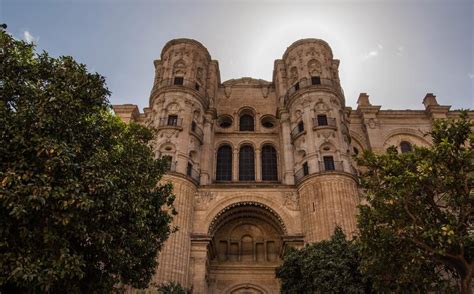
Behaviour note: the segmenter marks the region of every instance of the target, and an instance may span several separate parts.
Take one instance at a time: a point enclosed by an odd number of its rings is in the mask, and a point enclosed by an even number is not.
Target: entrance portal
[[[279,284],[275,277],[275,269],[281,262],[281,256],[283,245],[282,237],[285,233],[285,228],[279,216],[270,208],[259,203],[247,202],[233,205],[223,210],[212,222],[209,234],[212,238],[209,255],[209,289],[211,293],[233,293],[237,294],[270,293],[278,292]],[[254,285],[265,285],[268,289],[261,288]]]

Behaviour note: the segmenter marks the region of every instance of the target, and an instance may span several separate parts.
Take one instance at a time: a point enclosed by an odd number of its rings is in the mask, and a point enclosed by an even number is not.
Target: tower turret
[[[350,152],[350,140],[344,96],[340,84],[338,73],[339,60],[333,59],[332,50],[326,42],[318,39],[303,39],[292,44],[285,52],[282,59],[275,62],[276,68],[274,74],[276,86],[280,99],[280,118],[287,118],[282,124],[282,140],[287,142],[283,146],[293,146],[286,149],[285,160],[293,163],[294,180],[300,193],[303,223],[307,225],[305,235],[306,242],[312,242],[328,238],[336,225],[341,225],[346,232],[353,232],[355,228],[355,215],[357,200],[357,188],[352,166]],[[290,130],[289,136],[284,135]]]
[[[155,146],[157,157],[166,157],[169,162],[170,171],[164,179],[172,181],[174,185],[175,206],[178,213],[172,225],[178,226],[180,231],[171,235],[159,256],[159,265],[156,276],[156,282],[175,281],[185,286],[189,284],[188,270],[190,259],[190,237],[194,207],[194,196],[201,181],[201,171],[207,172],[209,168],[207,162],[200,160],[204,153],[210,153],[207,149],[212,133],[212,116],[215,93],[219,82],[219,75],[217,62],[212,60],[206,48],[197,41],[189,39],[176,39],[168,42],[163,48],[160,60],[155,60],[155,81],[150,97],[150,109],[148,113],[149,122],[158,130]]]

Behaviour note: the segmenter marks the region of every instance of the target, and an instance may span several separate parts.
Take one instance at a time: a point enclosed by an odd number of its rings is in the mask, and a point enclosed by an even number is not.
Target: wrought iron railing
[[[349,171],[345,170],[344,165],[342,161],[338,161],[328,162],[321,161],[319,162],[318,163],[319,169],[318,171],[310,170],[308,166],[304,166],[298,170],[296,171],[294,175],[296,184],[298,184],[305,176],[313,174],[321,174],[331,172],[346,172],[355,175],[356,177],[358,173],[356,169],[352,166],[350,166]]]
[[[182,118],[178,118],[162,117],[164,118],[160,118],[158,122],[158,127],[171,127],[182,128],[182,123],[183,119]]]
[[[335,161],[321,162],[320,160],[319,164],[319,168],[320,172],[342,171],[344,171],[344,166],[342,161]]]
[[[199,183],[200,179],[200,172],[193,168],[188,168],[186,172],[186,174],[197,182]]]
[[[179,79],[177,80],[174,78],[170,79],[164,79],[154,85],[154,87],[152,91],[152,95],[159,90],[166,87],[182,87],[193,90],[204,96],[205,94],[205,89],[202,85],[195,81],[191,80],[183,79]]]
[[[323,128],[325,127],[336,128],[336,119],[334,118],[328,117],[324,120],[325,119],[319,119],[316,117],[317,118],[313,118],[313,124],[314,128]]]
[[[191,127],[191,133],[195,135],[201,142],[202,144],[204,135],[203,132],[203,131],[194,121]]]
[[[294,127],[290,134],[291,135],[291,139],[293,140],[305,131],[304,128],[304,126],[299,123],[295,128]]]
[[[320,83],[318,84],[313,84],[311,79],[304,79],[299,81],[291,86],[287,91],[285,96],[284,97],[284,101],[286,105],[289,101],[291,96],[295,93],[303,89],[310,88],[308,87],[323,88],[331,88],[334,90],[342,96],[344,95],[341,87],[334,81],[330,79],[322,78],[320,78]]]

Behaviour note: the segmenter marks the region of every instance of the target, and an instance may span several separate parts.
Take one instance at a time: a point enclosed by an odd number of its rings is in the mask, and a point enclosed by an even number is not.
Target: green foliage
[[[474,172],[474,163],[472,123],[467,116],[467,112],[463,112],[459,120],[440,120],[435,122],[431,135],[433,143],[432,148],[417,147],[411,152],[400,154],[392,147],[387,153],[378,155],[367,151],[359,160],[359,164],[367,167],[367,171],[362,177],[362,186],[365,190],[366,205],[361,205],[358,223],[359,228],[364,271],[373,279],[375,288],[381,291],[425,292],[436,289],[447,292],[448,286],[445,280],[453,275],[459,278],[462,292],[468,293],[474,270],[474,236],[473,232],[474,208],[473,178]]]
[[[172,208],[173,198],[171,185],[156,185],[164,171],[162,162],[155,159],[148,145],[153,136],[151,131],[139,125],[125,124],[112,114],[107,98],[109,94],[102,75],[88,73],[85,66],[77,63],[70,57],[51,58],[47,53],[35,54],[34,46],[14,39],[1,30],[0,43],[4,50],[0,57],[0,279],[0,292],[69,292],[73,293],[112,292],[117,284],[128,284],[138,288],[146,287],[156,267],[156,255],[169,235]]]
[[[157,286],[157,294],[183,294],[192,293],[181,286],[183,285],[175,282],[170,282],[168,283],[164,283]]]
[[[308,245],[299,250],[290,248],[285,255],[283,263],[276,271],[276,275],[281,281],[281,293],[371,293],[371,283],[365,279],[359,270],[360,259],[356,242],[347,240],[341,228],[337,227],[331,239]]]

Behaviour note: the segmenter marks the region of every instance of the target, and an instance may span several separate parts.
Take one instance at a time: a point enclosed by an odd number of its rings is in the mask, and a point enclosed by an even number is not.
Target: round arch
[[[233,207],[247,203],[255,203],[258,205],[262,205],[262,207],[268,207],[274,214],[278,216],[285,228],[285,234],[301,234],[301,228],[300,223],[296,222],[299,220],[292,217],[283,209],[282,205],[274,200],[268,199],[264,195],[256,194],[238,193],[231,197],[226,198],[225,200],[221,201],[214,207],[209,209],[208,213],[203,223],[203,227],[207,234],[210,230],[211,224],[225,210],[229,209]]]
[[[264,287],[259,285],[247,283],[243,283],[241,284],[233,285],[224,290],[223,293],[228,294],[253,293],[251,294],[265,294],[270,293],[270,291]]]
[[[414,137],[418,140],[425,144],[427,146],[432,146],[431,142],[427,141],[424,137],[423,133],[421,133],[421,131],[413,129],[407,128],[399,128],[392,130],[387,133],[384,138],[384,147],[390,139],[396,136],[401,136]]]
[[[252,201],[246,201],[244,202],[237,202],[229,205],[220,210],[212,219],[208,227],[208,233],[211,237],[217,229],[218,231],[220,223],[226,219],[233,211],[241,211],[245,209],[250,209],[255,208],[260,209],[264,211],[263,215],[270,220],[281,233],[287,235],[287,229],[285,224],[283,220],[273,209],[266,205],[258,202]]]

